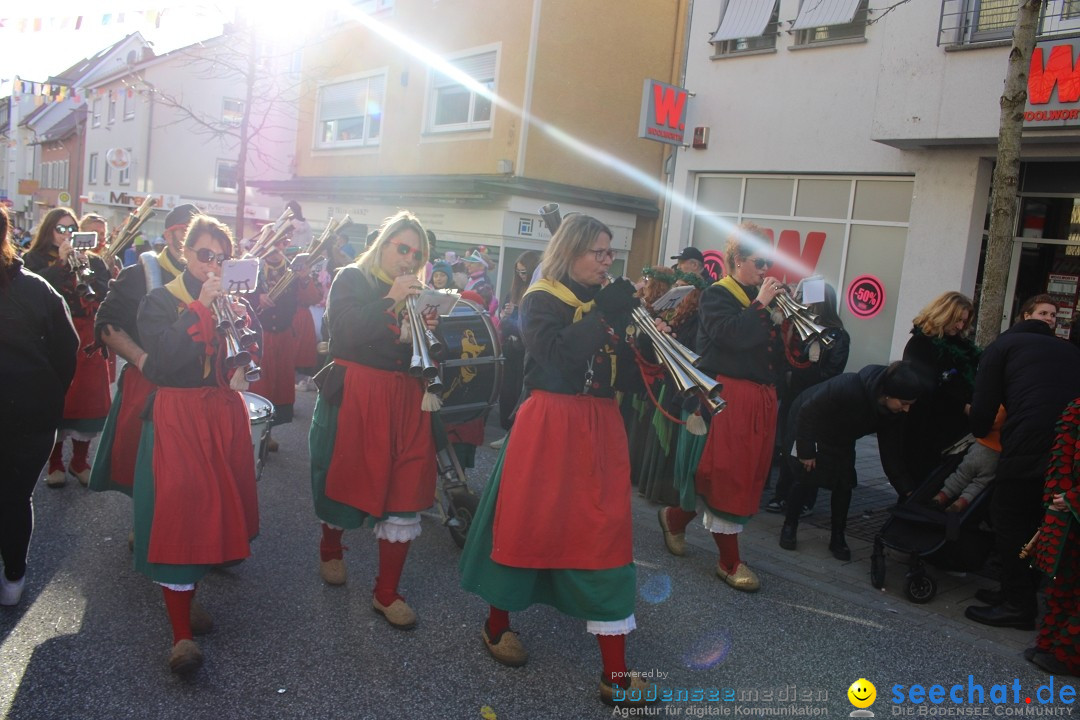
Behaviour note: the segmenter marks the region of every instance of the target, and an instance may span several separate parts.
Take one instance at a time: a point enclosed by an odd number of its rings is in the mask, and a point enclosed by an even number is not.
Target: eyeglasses
[[[396,247],[398,255],[406,256],[411,253],[415,261],[419,262],[423,260],[423,251],[414,248],[406,243],[397,241],[390,240],[388,242]]]
[[[55,225],[54,230],[63,234],[70,234],[76,232],[78,229],[78,225]]]
[[[615,256],[615,251],[610,248],[604,249],[590,249],[585,252],[592,252],[597,262],[603,262],[606,260],[613,260]]]
[[[515,271],[517,275],[524,277],[525,277],[529,274],[528,273],[526,269],[516,269]]]
[[[757,257],[759,258],[754,258],[753,263],[756,269],[760,270],[769,268],[773,265],[773,261],[765,258]]]
[[[207,248],[203,248],[196,250],[195,255],[198,260],[203,263],[209,263],[213,261],[218,265],[222,265],[224,261],[230,259],[229,255],[221,253],[215,253],[211,250]]]

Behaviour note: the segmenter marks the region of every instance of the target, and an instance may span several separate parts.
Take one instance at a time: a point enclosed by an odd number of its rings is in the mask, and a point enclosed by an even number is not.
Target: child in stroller
[[[945,479],[942,489],[930,500],[935,507],[942,508],[947,512],[961,512],[967,508],[975,497],[985,489],[995,476],[998,459],[1001,451],[1000,431],[1005,418],[1004,406],[999,406],[991,431],[986,437],[977,439],[969,448],[956,470]]]

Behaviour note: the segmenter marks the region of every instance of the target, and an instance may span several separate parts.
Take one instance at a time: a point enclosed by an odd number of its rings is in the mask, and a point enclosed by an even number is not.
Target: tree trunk
[[[998,150],[992,185],[990,224],[981,288],[976,337],[976,343],[984,347],[997,337],[1005,317],[1004,298],[1012,252],[1016,222],[1016,201],[1018,185],[1023,117],[1027,99],[1027,88],[1029,68],[1036,37],[1036,29],[1042,4],[1041,0],[1020,0],[1014,31],[1003,95],[1000,100],[1001,107]]]
[[[235,237],[238,241],[244,237],[244,232],[246,208],[246,170],[250,130],[249,125],[252,109],[252,104],[256,79],[257,60],[256,56],[257,48],[257,43],[254,29],[249,26],[245,29],[249,45],[249,50],[247,54],[248,68],[244,78],[246,87],[244,107],[240,130],[239,152],[237,162],[237,196]]]

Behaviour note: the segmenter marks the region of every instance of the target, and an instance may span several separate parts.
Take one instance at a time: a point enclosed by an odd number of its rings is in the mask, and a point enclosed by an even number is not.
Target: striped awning
[[[845,24],[851,22],[860,3],[860,0],[803,0],[799,13],[791,29],[795,30]]]
[[[778,0],[728,0],[718,28],[710,38],[710,42],[717,42],[741,38],[758,37],[762,36]]]

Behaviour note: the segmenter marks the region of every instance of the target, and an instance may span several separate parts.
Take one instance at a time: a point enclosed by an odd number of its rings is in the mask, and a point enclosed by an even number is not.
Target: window
[[[394,0],[352,0],[351,5],[362,13],[371,14],[392,10],[394,5]]]
[[[104,177],[103,184],[107,186],[110,185],[112,177],[112,165],[107,161],[104,165]]]
[[[1080,0],[1063,0],[1062,17],[1064,19],[1074,19],[1080,16]]]
[[[40,166],[40,184],[41,188],[46,189],[50,188],[50,164],[43,162]]]
[[[217,163],[215,177],[215,191],[235,193],[237,190],[237,165],[234,161],[222,160],[218,160]]]
[[[467,87],[451,77],[435,71],[433,76],[430,103],[429,128],[436,131],[473,130],[491,127],[492,103],[488,97]],[[454,67],[491,93],[495,91],[495,72],[497,57],[496,50],[460,58],[450,61]]]
[[[239,126],[242,122],[244,111],[244,102],[239,100],[224,98],[222,112],[222,122],[231,126]]]
[[[92,153],[89,155],[88,170],[88,184],[96,184],[97,180],[98,167],[99,157],[99,153]]]
[[[717,31],[711,36],[710,41],[714,47],[714,57],[764,50],[774,49],[779,28],[779,2],[773,2],[770,10],[768,3],[754,2],[750,0],[729,0],[723,14]]]
[[[125,167],[119,170],[118,177],[118,183],[121,185],[130,185],[130,174],[131,166],[132,148],[126,148],[126,151],[128,163]]]
[[[95,98],[92,104],[92,127],[99,127],[101,124],[101,98]]]
[[[107,120],[108,124],[112,124],[116,121],[117,101],[115,91],[110,91],[109,95],[108,116]]]
[[[795,46],[805,46],[834,41],[864,38],[868,15],[868,0],[804,0],[799,15],[792,27],[795,32]]]
[[[62,190],[66,190],[68,187],[68,175],[70,168],[68,159],[60,162],[60,173],[57,187]]]
[[[377,145],[380,141],[386,78],[383,73],[366,78],[320,87],[318,104],[319,122],[319,132],[318,147],[332,147]]]
[[[1006,39],[1010,37],[1015,23],[1017,4],[1011,0],[977,0],[974,7],[972,40]]]
[[[124,104],[123,117],[125,121],[133,119],[135,115],[135,105],[134,90],[128,88],[124,95]]]

